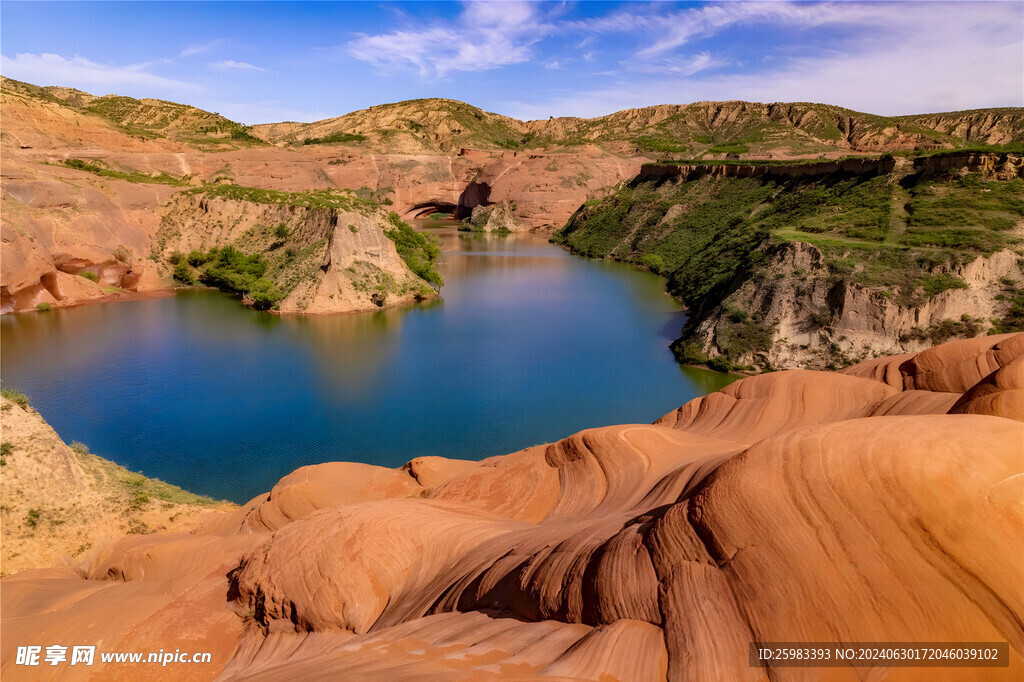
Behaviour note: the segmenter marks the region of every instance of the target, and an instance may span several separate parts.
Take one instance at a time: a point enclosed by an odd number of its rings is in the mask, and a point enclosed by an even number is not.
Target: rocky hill
[[[231,184],[245,191],[271,190],[300,196],[309,192],[354,192],[360,200],[373,201],[407,219],[443,210],[468,219],[477,206],[503,206],[514,213],[500,225],[520,230],[561,224],[584,200],[636,173],[645,158],[621,158],[590,147],[569,153],[522,153],[500,149],[461,149],[456,153],[385,153],[373,148],[334,143],[276,147],[233,134],[235,124],[195,108],[152,100],[100,97],[64,88],[41,88],[4,78],[0,84],[3,117],[0,138],[4,159],[0,195],[3,268],[0,272],[0,311],[33,311],[38,305],[63,306],[90,300],[110,300],[173,286],[158,236],[170,203],[180,212],[187,203],[173,197],[207,185]],[[314,297],[304,312],[339,310],[329,294]],[[181,216],[186,223],[199,226],[205,218],[202,213],[193,220]]]
[[[835,368],[876,355],[918,350],[948,339],[1024,329],[1024,159],[1015,154],[951,153],[923,157],[780,164],[653,164],[602,201],[587,202],[553,238],[585,256],[628,261],[667,276],[669,289],[691,307],[691,316],[674,348],[681,362],[724,369]]]
[[[1024,145],[1024,111],[1017,109],[992,109],[913,116],[885,117],[853,111],[830,105],[807,103],[700,102],[684,105],[663,105],[627,110],[592,119],[559,117],[543,121],[520,121],[452,100],[426,99],[388,104],[309,124],[285,123],[253,126],[251,133],[276,144],[302,145],[335,143],[356,147],[411,152],[437,151],[450,152],[465,147],[492,149],[533,150],[594,145],[619,154],[685,155],[694,159],[750,158],[757,159],[803,158],[854,153],[871,154],[895,151],[950,149],[982,145]]]
[[[129,535],[69,567],[25,572],[4,579],[0,667],[5,679],[21,679],[15,649],[30,642],[96,642],[102,651],[155,651],[170,646],[211,654],[210,663],[173,663],[160,668],[161,679],[613,679],[805,679],[809,670],[845,678],[921,679],[920,667],[804,668],[749,664],[751,641],[857,642],[954,641],[1009,642],[1007,667],[942,670],[1016,680],[1024,673],[1024,596],[1021,592],[1024,456],[1024,333],[952,342],[918,353],[875,359],[837,373],[797,370],[748,377],[672,411],[653,424],[610,426],[584,431],[554,443],[476,462],[421,457],[394,471],[362,464],[334,463],[301,468],[241,508],[200,518],[190,532]],[[137,677],[142,666],[101,662],[76,676],[108,679]]]

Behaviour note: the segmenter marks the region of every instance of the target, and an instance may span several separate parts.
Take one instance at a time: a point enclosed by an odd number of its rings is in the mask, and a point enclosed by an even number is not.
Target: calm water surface
[[[623,265],[580,259],[534,235],[474,236],[434,227],[444,240],[442,300],[397,310],[329,317],[284,317],[248,310],[227,294],[192,290],[167,298],[0,317],[3,383],[29,394],[32,403],[66,441],[83,441],[95,453],[192,491],[241,503],[270,488],[280,477],[303,465],[342,459],[394,467],[422,454],[477,459],[564,437],[583,428],[618,423],[649,422],[694,397],[718,389],[730,380],[722,374],[678,367],[666,345],[676,336],[685,318],[658,278]]]

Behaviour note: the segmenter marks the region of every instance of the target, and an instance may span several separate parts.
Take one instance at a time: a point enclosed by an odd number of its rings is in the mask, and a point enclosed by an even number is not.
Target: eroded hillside
[[[690,305],[692,314],[674,348],[681,362],[725,369],[751,369],[843,366],[875,355],[918,350],[945,340],[1024,329],[1024,162],[1018,154],[949,154],[907,159],[899,158],[774,165],[651,165],[602,201],[587,202],[553,238],[585,256],[629,261],[666,276],[670,291]]]
[[[2,452],[0,456],[0,528],[3,532],[0,547],[0,576],[4,577],[31,568],[46,568],[56,565],[73,566],[89,557],[104,545],[124,536],[190,529],[199,514],[213,510],[234,508],[231,504],[188,493],[175,486],[131,472],[90,452],[83,443],[66,444],[30,405],[28,399],[17,391],[6,389],[0,401],[0,425],[2,432]]]

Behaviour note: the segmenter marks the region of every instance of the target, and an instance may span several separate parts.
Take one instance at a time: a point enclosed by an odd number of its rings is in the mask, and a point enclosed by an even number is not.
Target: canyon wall
[[[667,277],[669,290],[690,306],[690,318],[673,348],[681,362],[729,370],[808,367],[823,369],[844,366],[876,355],[915,351],[948,339],[1019,330],[1024,321],[1024,157],[1009,153],[951,152],[915,158],[889,157],[798,163],[646,164],[634,179],[615,188],[604,199],[583,205],[553,238],[581,255],[630,261]]]

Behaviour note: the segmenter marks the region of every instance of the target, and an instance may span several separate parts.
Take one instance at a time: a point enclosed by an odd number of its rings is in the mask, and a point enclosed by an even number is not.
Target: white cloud
[[[1024,7],[1018,3],[977,3],[947,4],[921,3],[850,3],[817,5],[782,3],[721,3],[653,17],[661,8],[638,9],[634,7],[588,23],[582,31],[639,30],[652,41],[623,64],[634,76],[591,91],[568,93],[545,102],[512,102],[510,116],[542,118],[552,115],[596,116],[620,109],[663,103],[684,103],[703,100],[796,101],[826,102],[872,113],[893,115],[1000,106],[1024,106]],[[829,50],[815,49],[794,40],[770,58],[746,65],[734,62],[727,71],[710,76],[699,72],[724,64],[706,52],[690,58],[676,56],[675,50],[699,36],[715,35],[738,23],[766,23],[765,31],[782,24],[812,31],[827,24],[842,29],[845,39],[829,41]]]
[[[184,58],[208,52],[218,47],[224,43],[224,39],[219,39],[206,43],[192,44],[182,49],[178,56],[180,58]]]
[[[211,63],[211,66],[216,68],[237,70],[260,71],[268,71],[268,69],[250,64],[250,63],[228,59]]]
[[[638,64],[634,68],[638,71],[652,72],[662,74],[674,74],[685,77],[694,75],[702,71],[728,64],[725,60],[714,58],[710,52],[706,51],[689,57],[669,57],[656,62]]]
[[[528,61],[532,56],[532,46],[552,30],[552,26],[545,23],[536,4],[518,1],[514,2],[475,2],[466,4],[455,22],[374,35],[362,35],[347,45],[349,54],[382,69],[398,71],[414,70],[421,78],[439,78],[451,72],[477,72]]]
[[[21,53],[12,58],[0,55],[0,73],[6,76],[40,85],[60,85],[76,87],[98,93],[115,91],[120,88],[129,87],[152,90],[179,90],[194,91],[200,89],[195,85],[167,78],[147,71],[153,63],[145,63],[121,66],[100,64],[79,56],[68,59],[56,54],[41,54]]]

